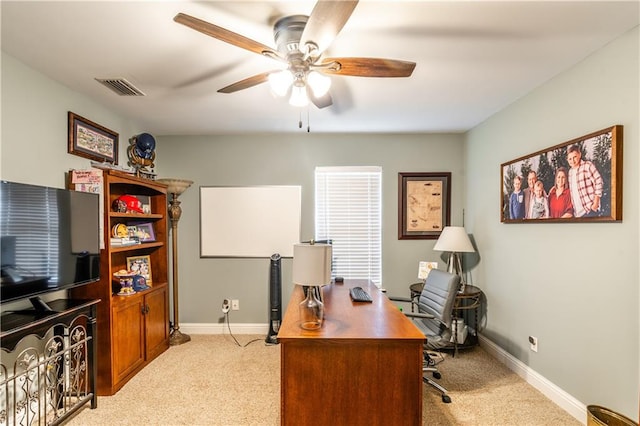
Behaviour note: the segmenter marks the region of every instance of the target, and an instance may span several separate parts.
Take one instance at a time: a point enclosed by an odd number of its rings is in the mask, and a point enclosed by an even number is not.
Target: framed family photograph
[[[145,279],[147,285],[151,286],[152,282],[151,262],[149,254],[144,256],[126,257],[127,265],[127,270],[132,272],[138,275],[142,275]]]
[[[68,114],[68,153],[72,154],[100,162],[106,162],[117,165],[118,161],[118,150],[119,134],[87,119],[69,111]]]
[[[501,180],[501,223],[579,222],[614,222],[622,220],[622,156],[623,126],[615,125],[502,164],[500,168]]]
[[[451,172],[437,173],[405,172],[398,174],[399,193],[398,222],[398,239],[438,239],[444,227],[450,225]]]

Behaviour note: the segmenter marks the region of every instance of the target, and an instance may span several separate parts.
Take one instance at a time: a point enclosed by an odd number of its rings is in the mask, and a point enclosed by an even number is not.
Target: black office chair
[[[435,379],[440,379],[441,375],[433,358],[433,352],[443,348],[451,346],[453,307],[460,283],[460,277],[444,271],[432,269],[427,277],[422,291],[417,300],[409,298],[395,297],[390,297],[391,300],[412,303],[413,310],[418,312],[403,312],[406,316],[412,319],[416,325],[426,336],[423,365],[423,381],[439,390],[442,395],[443,403],[451,403],[450,399],[445,388],[424,374],[431,373]]]

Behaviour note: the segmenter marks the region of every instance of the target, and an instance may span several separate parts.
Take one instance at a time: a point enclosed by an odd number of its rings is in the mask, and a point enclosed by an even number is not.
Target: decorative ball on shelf
[[[142,133],[136,136],[135,136],[130,139],[130,145],[127,150],[129,158],[129,165],[135,169],[138,176],[142,172],[148,174],[153,172],[153,168],[154,166],[156,141],[152,135],[148,133]]]

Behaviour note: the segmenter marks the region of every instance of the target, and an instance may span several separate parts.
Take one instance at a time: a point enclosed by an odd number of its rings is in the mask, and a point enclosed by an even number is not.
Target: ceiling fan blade
[[[347,22],[359,1],[343,0],[339,1],[333,0],[319,0],[314,7],[302,33],[299,44],[300,50],[306,53],[304,47],[308,42],[316,45],[320,53],[327,49]]]
[[[222,93],[232,93],[255,86],[263,83],[268,81],[268,76],[272,73],[277,71],[269,71],[260,74],[249,77],[227,86],[218,90],[217,92]]]
[[[179,13],[174,17],[174,21],[207,35],[230,44],[261,55],[267,56],[280,61],[287,62],[273,48],[243,36],[221,27],[183,13]]]
[[[333,101],[331,96],[328,92],[324,95],[320,97],[316,97],[311,90],[307,89],[308,97],[315,106],[320,109],[331,106],[333,103]]]
[[[351,76],[372,77],[410,77],[416,65],[414,62],[398,60],[378,58],[335,57],[337,58],[324,58],[321,63],[313,67],[319,71],[325,73]],[[331,63],[337,63],[337,66],[331,66]]]

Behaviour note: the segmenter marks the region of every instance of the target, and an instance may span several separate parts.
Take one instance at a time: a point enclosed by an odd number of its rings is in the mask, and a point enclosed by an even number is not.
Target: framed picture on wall
[[[622,125],[615,125],[513,160],[502,164],[500,168],[501,179],[500,220],[505,223],[580,222],[609,222],[622,221]]]
[[[444,227],[450,225],[451,172],[438,173],[402,172],[398,176],[398,201],[398,239],[438,239]]]
[[[69,111],[68,114],[68,153],[101,162],[106,162],[117,165],[118,161],[118,146],[119,134],[87,119]]]

